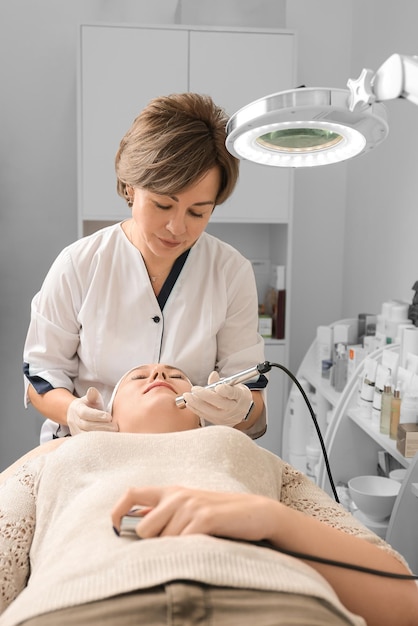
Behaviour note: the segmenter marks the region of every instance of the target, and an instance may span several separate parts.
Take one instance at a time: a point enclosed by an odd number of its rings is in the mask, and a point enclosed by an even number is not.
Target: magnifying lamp
[[[388,133],[386,110],[380,101],[403,97],[418,105],[418,57],[393,54],[375,73],[371,70],[364,69],[358,79],[347,81],[348,89],[302,88],[275,93],[259,99],[238,110],[228,121],[226,147],[234,156],[261,164],[285,167],[301,167],[331,164],[363,154],[372,149],[383,141]]]

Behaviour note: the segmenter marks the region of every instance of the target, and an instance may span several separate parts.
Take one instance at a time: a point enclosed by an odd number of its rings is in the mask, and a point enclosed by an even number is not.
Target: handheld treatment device
[[[214,383],[206,386],[205,389],[212,389],[220,385],[235,385],[246,381],[256,376],[270,371],[272,365],[266,361],[262,363],[230,376],[222,378]],[[176,397],[176,404],[179,408],[183,408],[186,406],[186,402],[183,396]]]

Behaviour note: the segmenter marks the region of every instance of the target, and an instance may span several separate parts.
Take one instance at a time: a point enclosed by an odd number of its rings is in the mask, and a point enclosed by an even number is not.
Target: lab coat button
[[[153,320],[156,324],[160,322],[160,317],[156,315],[157,316],[155,316],[152,318]]]

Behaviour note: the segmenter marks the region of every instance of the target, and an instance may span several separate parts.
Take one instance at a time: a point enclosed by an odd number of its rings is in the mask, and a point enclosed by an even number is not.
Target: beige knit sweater
[[[140,540],[134,537],[117,537],[112,528],[110,511],[127,486],[180,484],[185,486],[223,491],[256,493],[276,499],[349,533],[364,537],[388,550],[389,546],[365,528],[304,476],[236,430],[228,427],[216,426],[171,434],[130,434],[93,432],[74,436],[52,453],[30,461],[0,487],[0,626],[13,626],[24,620],[50,611],[164,583],[176,579],[192,579],[209,584],[300,593],[323,598],[349,617],[354,625],[363,625],[364,621],[346,611],[327,582],[309,566],[298,560],[268,548],[201,535]]]

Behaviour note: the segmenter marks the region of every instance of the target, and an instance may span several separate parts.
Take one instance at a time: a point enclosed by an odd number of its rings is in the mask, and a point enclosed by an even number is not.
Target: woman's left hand
[[[203,418],[213,424],[230,426],[232,427],[246,419],[253,405],[252,393],[248,387],[242,384],[235,385],[221,384],[214,388],[210,389],[198,386],[193,386],[190,392],[185,392],[183,395],[189,409],[196,413],[199,417]],[[208,384],[211,384],[219,380],[219,374],[213,370],[208,379]]]
[[[195,534],[204,534],[251,541],[258,541],[267,537],[270,529],[268,527],[272,520],[278,517],[268,514],[268,507],[281,507],[279,503],[261,496],[250,494],[215,492],[176,486],[160,487],[152,486],[128,489],[112,510],[112,521],[115,529],[119,531],[122,517],[136,507],[141,507],[142,511],[136,529],[137,535],[141,538]]]

